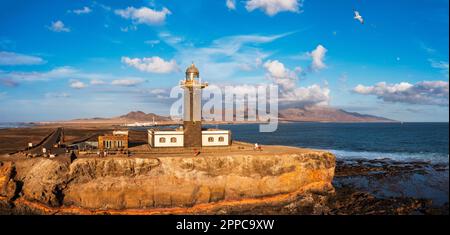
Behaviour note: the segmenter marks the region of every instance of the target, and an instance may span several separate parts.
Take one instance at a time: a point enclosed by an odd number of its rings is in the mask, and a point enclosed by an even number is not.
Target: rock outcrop
[[[72,162],[41,158],[2,163],[0,170],[0,196],[14,204],[16,210],[30,210],[34,213],[89,214],[103,213],[122,214],[154,214],[239,213],[256,207],[281,205],[290,207],[300,198],[314,208],[315,202],[310,195],[324,195],[334,190],[332,184],[335,167],[335,157],[329,153],[317,151],[299,152],[300,153],[272,154],[257,154],[207,155],[200,157],[116,158],[80,158]]]
[[[13,199],[16,193],[16,182],[14,181],[15,171],[14,165],[10,162],[4,163],[0,162],[0,197],[3,197],[9,200]]]

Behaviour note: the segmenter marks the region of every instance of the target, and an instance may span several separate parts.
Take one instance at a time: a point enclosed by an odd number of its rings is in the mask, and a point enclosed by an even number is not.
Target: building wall
[[[128,137],[129,131],[117,130],[115,131],[113,131],[113,135],[127,135]]]
[[[186,147],[185,144],[184,131],[158,131],[148,130],[148,142],[151,147]],[[219,146],[227,146],[231,145],[231,131],[223,130],[218,131],[201,131],[201,136],[197,137],[201,141],[201,145],[206,147]],[[160,138],[165,138],[165,142],[160,142]],[[174,142],[170,141],[174,137],[176,141]],[[185,137],[188,138],[188,136]]]
[[[153,132],[155,131],[152,130],[148,130],[148,145],[149,143],[150,147],[154,147],[153,134],[154,136]]]
[[[202,145],[202,126],[201,121],[194,122],[190,121],[184,121],[183,125],[184,137],[184,147],[201,147]]]
[[[184,88],[184,105],[183,109],[184,113],[183,118],[184,121],[201,121],[201,115],[202,117],[201,110],[201,96],[202,92],[201,88],[197,87],[193,86],[195,87],[190,87]]]
[[[182,131],[158,131],[150,132],[149,130],[149,143],[151,147],[183,147],[184,145],[184,135]],[[165,138],[165,142],[160,142],[161,138]],[[174,140],[175,142],[171,141]]]
[[[208,147],[209,146],[229,146],[231,142],[231,132],[229,131],[202,131],[202,146]]]
[[[103,136],[99,136],[98,139],[98,148],[101,149],[127,149],[128,147],[128,136],[126,135],[105,135]]]

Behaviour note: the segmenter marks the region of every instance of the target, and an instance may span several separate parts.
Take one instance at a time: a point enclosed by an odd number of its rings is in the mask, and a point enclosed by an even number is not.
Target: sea
[[[36,124],[31,123],[21,122],[0,122],[0,129],[13,128],[30,127],[34,126]]]
[[[234,140],[242,141],[252,143],[275,145],[283,145],[327,150],[335,154],[337,158],[346,159],[364,158],[367,159],[390,159],[398,161],[424,161],[434,163],[449,163],[449,123],[279,123],[277,131],[270,133],[265,133],[259,132],[259,124],[217,125],[211,125],[206,127],[215,128],[228,129],[232,131],[232,135]]]
[[[350,186],[363,192],[368,192],[380,198],[403,197],[410,197],[420,199],[430,199],[434,207],[448,207],[449,195],[449,123],[282,123],[274,133],[259,133],[259,124],[223,125],[208,127],[228,129],[232,131],[233,139],[253,143],[275,145],[283,145],[326,150],[334,153],[337,159],[343,162],[378,159],[389,166],[393,161],[402,164],[410,165],[419,162],[427,166],[421,171],[404,172],[397,174],[383,174],[382,178],[371,174],[366,176],[334,177],[332,184],[336,187]],[[444,166],[443,170],[436,170],[435,165]]]

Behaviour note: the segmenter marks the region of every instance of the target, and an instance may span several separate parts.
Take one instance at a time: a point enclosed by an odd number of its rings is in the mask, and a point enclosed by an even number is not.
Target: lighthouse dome
[[[186,80],[194,80],[195,78],[199,78],[199,71],[198,69],[194,64],[193,62],[186,70]]]

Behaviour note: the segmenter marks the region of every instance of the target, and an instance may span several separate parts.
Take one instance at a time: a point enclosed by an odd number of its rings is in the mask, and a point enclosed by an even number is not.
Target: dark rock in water
[[[377,159],[373,160],[361,159],[355,159],[353,160],[338,160],[333,184],[336,189],[336,197],[331,200],[330,207],[334,208],[332,213],[341,214],[341,213],[348,214],[448,214],[448,165],[442,164],[433,164],[426,162],[405,162],[395,161],[388,159]]]
[[[376,197],[371,194],[355,190],[354,188],[346,187],[336,188],[336,196],[331,197],[328,205],[331,209],[329,214],[344,215],[399,215],[422,214],[427,214],[426,210],[431,204],[431,200],[409,198],[405,197],[401,198],[395,198],[381,199]]]

